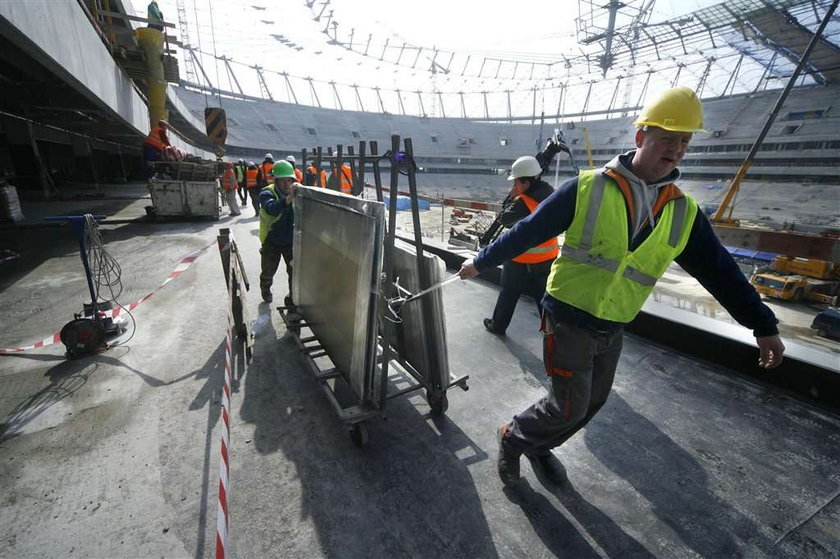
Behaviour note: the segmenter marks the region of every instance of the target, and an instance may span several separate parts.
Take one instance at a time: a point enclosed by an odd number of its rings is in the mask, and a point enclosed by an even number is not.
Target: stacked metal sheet
[[[389,343],[395,348],[400,358],[412,366],[426,382],[436,389],[445,390],[449,382],[448,355],[446,341],[446,330],[443,298],[444,290],[439,289],[403,306],[400,312],[402,322],[394,324],[386,321],[386,332]],[[428,253],[422,254],[422,264],[429,279],[429,285],[421,285],[415,246],[396,239],[394,249],[394,272],[400,286],[412,293],[416,293],[429,286],[441,282],[445,273],[445,263],[438,257]]]
[[[380,277],[382,270],[382,259],[385,209],[382,203],[363,200],[324,189],[301,187],[295,200],[295,222],[293,292],[299,311],[326,352],[362,405],[377,406],[381,384],[376,366],[377,328]]]

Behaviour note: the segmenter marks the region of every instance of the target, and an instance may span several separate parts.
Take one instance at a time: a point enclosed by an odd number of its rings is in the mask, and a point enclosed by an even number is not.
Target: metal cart
[[[355,444],[363,447],[368,441],[367,420],[383,415],[388,400],[424,389],[433,414],[444,414],[448,407],[447,390],[455,385],[466,391],[468,376],[455,378],[449,375],[442,293],[437,291],[406,306],[399,321],[389,320],[388,299],[401,295],[401,290],[420,291],[441,280],[442,268],[440,259],[422,251],[411,140],[405,139],[405,151],[399,152],[400,138],[393,135],[391,150],[384,155],[391,162],[391,192],[396,192],[399,174],[408,175],[415,226],[415,246],[395,240],[396,196],[390,196],[389,227],[385,227],[385,215],[376,142],[370,144],[378,201],[369,201],[319,188],[301,188],[295,202],[295,263],[293,274],[294,307],[278,307],[282,319],[295,340],[313,374],[320,382]],[[392,371],[411,382],[411,386],[389,391],[389,376]],[[364,150],[361,146],[357,167],[364,173],[365,162]]]

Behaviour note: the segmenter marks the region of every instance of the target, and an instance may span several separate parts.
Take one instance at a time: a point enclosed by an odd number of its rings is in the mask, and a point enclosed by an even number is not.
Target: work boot
[[[494,321],[490,318],[484,318],[483,322],[485,329],[489,332],[501,336],[505,335],[505,332],[496,328]]]
[[[503,483],[507,486],[516,485],[520,480],[520,460],[521,452],[511,448],[510,444],[506,439],[507,433],[509,428],[509,424],[504,424],[498,428],[497,433],[499,444],[499,449],[497,465],[498,474]]]
[[[291,312],[295,312],[296,310],[296,305],[295,305],[291,296],[285,296],[284,300],[284,304],[287,309]]]
[[[542,478],[555,485],[562,485],[568,481],[566,470],[562,462],[550,451],[547,453],[534,456],[528,455],[527,456],[538,478]]]
[[[273,297],[271,291],[269,290],[261,290],[262,300],[267,303],[271,303],[273,301]]]

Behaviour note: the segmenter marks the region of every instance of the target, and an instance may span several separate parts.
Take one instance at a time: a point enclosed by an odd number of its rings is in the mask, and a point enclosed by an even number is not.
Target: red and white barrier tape
[[[221,415],[223,422],[220,435],[220,449],[216,544],[216,559],[224,559],[227,550],[229,529],[229,476],[230,470],[229,459],[230,437],[230,403],[232,372],[232,349],[233,309],[230,278],[233,274],[233,266],[231,262],[227,285],[227,299],[228,305],[225,350],[225,370],[223,392],[221,402]],[[221,250],[230,250],[231,242]]]
[[[134,310],[139,305],[153,296],[154,294],[189,268],[202,252],[217,242],[213,241],[200,249],[181,259],[173,272],[156,288],[151,292],[145,295],[137,301],[128,305],[105,311],[100,312],[101,317],[116,317],[125,312]],[[30,345],[14,348],[0,348],[0,355],[5,354],[19,353],[34,349],[39,349],[60,342],[60,332],[55,332],[54,334]]]
[[[449,206],[456,207],[497,212],[501,211],[502,207],[501,203],[485,202],[447,198],[442,198],[418,194],[418,199],[428,201],[431,203],[441,203],[445,206]],[[401,191],[397,190],[398,195],[410,196],[410,192]],[[383,194],[389,194],[390,190],[387,188],[383,188]]]

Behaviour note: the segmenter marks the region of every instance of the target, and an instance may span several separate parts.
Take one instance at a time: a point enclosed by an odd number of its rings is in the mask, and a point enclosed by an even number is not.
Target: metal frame
[[[367,289],[367,308],[356,307],[354,317],[356,327],[362,317],[366,330],[362,340],[353,339],[353,348],[364,344],[363,378],[359,377],[355,360],[352,371],[346,371],[347,354],[336,355],[341,340],[324,338],[323,314],[301,295],[301,286],[306,270],[299,257],[293,271],[293,291],[299,308],[278,307],[281,317],[314,377],[320,382],[339,418],[350,430],[351,440],[363,447],[368,439],[366,420],[383,415],[388,400],[423,389],[434,414],[444,413],[448,407],[447,390],[455,385],[466,391],[468,376],[453,377],[446,366],[429,366],[429,361],[418,367],[395,348],[394,330],[384,326],[388,298],[399,295],[395,274],[395,253],[397,193],[400,173],[408,176],[412,215],[415,233],[414,246],[418,290],[431,287],[430,262],[437,262],[424,257],[419,218],[419,210],[412,142],[406,138],[404,151],[400,152],[400,136],[391,137],[391,151],[379,157],[377,142],[370,142],[370,157],[378,201],[370,201],[316,187],[302,187],[295,202],[296,224],[294,253],[302,256],[303,236],[311,234],[303,230],[309,204],[322,204],[374,220],[373,249],[372,260],[363,259],[358,290]],[[446,349],[445,329],[434,330],[432,317],[444,315],[439,292],[435,303],[431,297],[423,297],[416,302],[421,323],[420,348],[414,348],[414,355],[431,355]],[[400,369],[417,382],[413,385],[393,392],[388,391],[389,368],[392,362],[398,363]],[[389,212],[386,228],[379,161],[387,156],[391,165]],[[348,160],[358,162],[358,173],[353,173],[354,182],[362,178],[368,159],[363,142],[357,157],[351,149]],[[343,404],[337,392],[339,381],[351,389],[355,401],[349,405]],[[342,146],[338,146],[335,157],[331,154],[322,159],[339,162],[343,159]],[[316,360],[325,356],[333,362],[330,368],[322,368]],[[336,365],[334,358],[342,360],[344,365]],[[331,234],[320,228],[317,234]],[[302,336],[301,332],[305,327],[309,332]],[[371,285],[364,283],[372,277]]]

